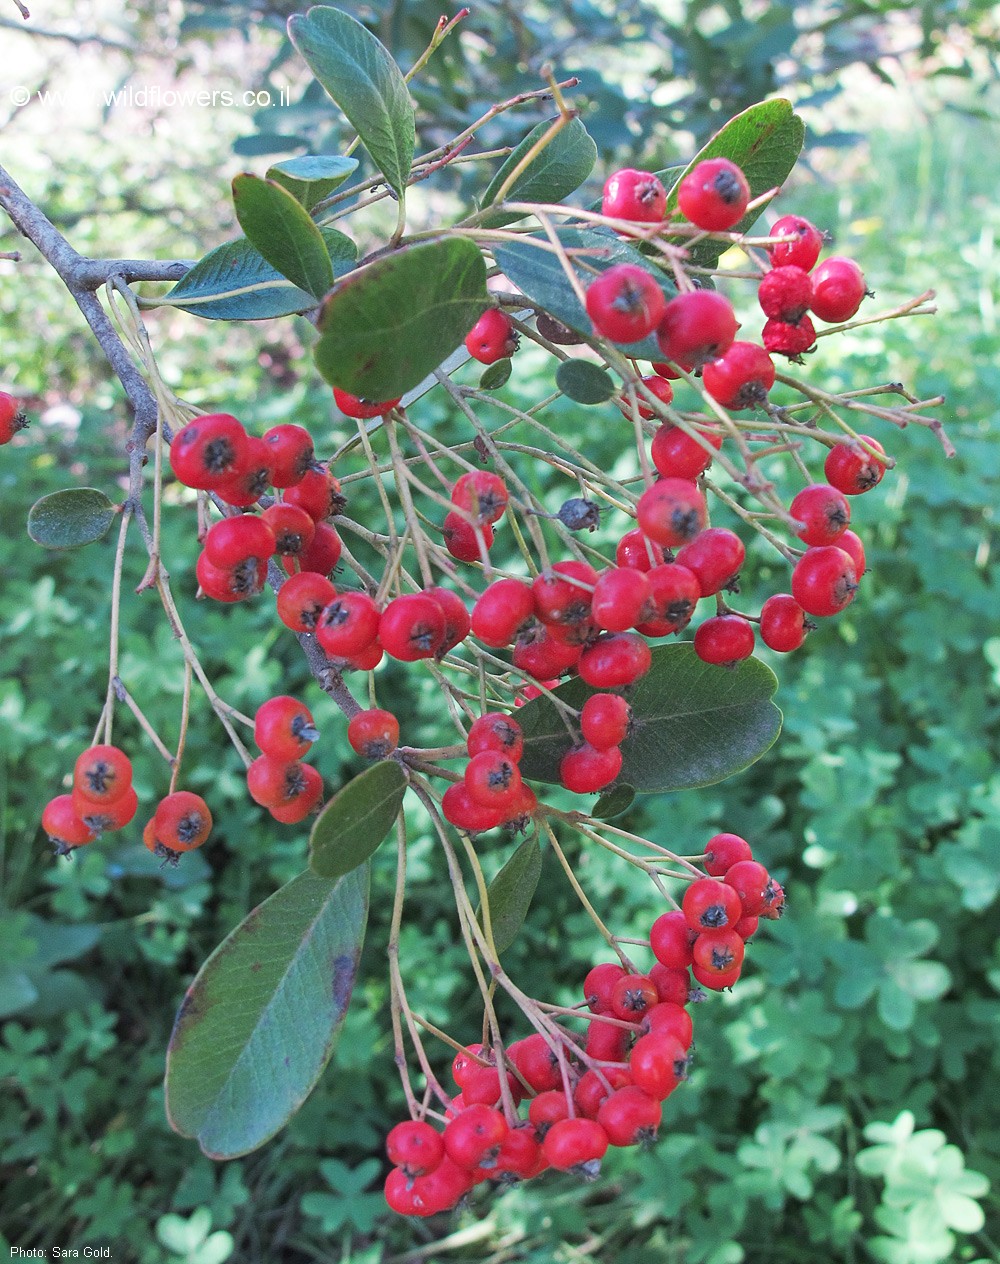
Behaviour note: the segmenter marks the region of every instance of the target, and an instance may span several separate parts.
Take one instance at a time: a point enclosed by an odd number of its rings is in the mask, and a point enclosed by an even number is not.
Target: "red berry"
[[[651,460],[658,473],[665,478],[694,480],[709,467],[712,461],[712,449],[719,450],[724,436],[718,433],[698,431],[708,446],[704,446],[684,430],[669,423],[664,423],[653,437],[650,450]]]
[[[590,615],[593,591],[597,581],[597,572],[586,562],[570,560],[557,563],[542,573],[533,581],[532,588],[536,616],[547,624],[579,624]]]
[[[867,287],[864,274],[856,262],[848,258],[834,256],[825,260],[812,273],[812,291],[811,310],[820,319],[829,323],[838,323],[848,320],[856,314],[867,292]]]
[[[648,1028],[649,1033],[658,1033],[662,1037],[671,1036],[677,1040],[685,1050],[690,1048],[693,1038],[693,1021],[688,1011],[682,1006],[675,1003],[661,1001],[648,1012],[644,1019],[644,1026]],[[693,944],[695,935],[691,931]]]
[[[413,593],[394,598],[383,610],[379,627],[379,639],[386,653],[402,662],[434,657],[444,641],[445,623],[443,610],[435,600],[423,593]]]
[[[640,1037],[633,1047],[628,1061],[634,1085],[658,1102],[668,1097],[686,1076],[689,1063],[687,1048],[677,1037],[665,1030],[652,1030],[647,1034]],[[651,1016],[661,1007],[657,1006],[649,1012]]]
[[[310,711],[303,703],[290,696],[277,696],[262,704],[255,714],[254,736],[256,744],[263,754],[279,761],[291,762],[302,758],[319,736]]]
[[[765,898],[765,905],[759,916],[768,919],[775,920],[783,914],[785,907],[785,893],[783,887],[772,879],[768,885]]]
[[[190,487],[207,490],[215,490],[237,471],[244,454],[247,436],[242,424],[233,416],[226,414],[213,414],[199,417],[183,426],[175,433],[170,449],[170,462],[174,473],[181,482]]]
[[[71,796],[74,810],[83,823],[96,834],[118,830],[131,822],[138,809],[138,800],[135,789],[130,786],[125,793],[113,802],[100,805],[93,802],[74,790]]]
[[[707,231],[724,231],[732,228],[742,219],[750,198],[750,188],[744,173],[736,164],[724,158],[702,160],[679,182],[677,193],[678,205],[682,214],[696,226]]]
[[[551,1125],[542,1143],[543,1154],[553,1168],[564,1170],[581,1168],[586,1175],[597,1175],[600,1160],[606,1152],[609,1138],[603,1128],[594,1120],[576,1118],[557,1121]]]
[[[809,309],[812,293],[812,283],[807,271],[795,266],[775,267],[763,276],[758,287],[758,301],[765,315],[792,324],[800,321]]]
[[[400,397],[383,401],[373,401],[359,397],[339,388],[335,387],[333,393],[335,402],[340,411],[346,416],[356,419],[369,419],[386,415],[400,402]]]
[[[213,821],[211,813],[202,797],[187,791],[178,791],[164,797],[157,806],[153,819],[153,833],[158,844],[168,851],[180,853],[198,848],[206,841],[211,831]]]
[[[468,609],[460,596],[451,589],[436,586],[425,589],[425,595],[435,600],[442,610],[445,620],[445,634],[444,639],[438,651],[439,658],[462,642],[468,635],[471,628],[471,620]]]
[[[492,1166],[495,1162],[496,1155],[508,1132],[508,1126],[502,1113],[494,1108],[480,1104],[471,1104],[446,1125],[443,1136],[443,1144],[448,1157],[459,1166],[467,1169]]]
[[[488,1168],[476,1168],[473,1174],[477,1180],[493,1180],[503,1185],[530,1178],[540,1173],[547,1166],[533,1127],[522,1124],[509,1130],[496,1155],[492,1165]]]
[[[272,467],[272,485],[277,488],[288,488],[298,483],[314,463],[314,447],[312,437],[308,430],[298,425],[285,423],[275,426],[264,433],[263,440],[270,452]]]
[[[323,521],[342,511],[346,504],[346,498],[342,495],[340,481],[330,471],[326,465],[308,469],[299,481],[285,492],[283,504],[295,506],[305,511],[315,523]]]
[[[41,824],[50,841],[55,845],[57,855],[67,855],[73,848],[91,843],[97,836],[97,832],[91,829],[76,813],[72,795],[64,794],[55,797],[46,805],[42,813]]]
[[[632,264],[621,264],[610,267],[591,282],[586,289],[586,309],[598,333],[612,341],[624,344],[641,341],[661,322],[667,304],[662,289],[653,276],[643,268]]]
[[[763,641],[770,649],[782,653],[790,652],[800,647],[804,640],[808,629],[805,612],[795,599],[790,594],[776,594],[766,600],[761,610],[760,623],[760,634]]]
[[[581,656],[581,645],[558,640],[549,634],[541,624],[535,623],[533,627],[522,633],[515,644],[512,658],[514,666],[519,670],[541,681],[549,680],[576,666]]]
[[[600,1073],[593,1069],[587,1071],[578,1081],[573,1092],[573,1100],[578,1114],[591,1119],[596,1118],[604,1101],[616,1090],[632,1083],[629,1071],[622,1067],[603,1067]]]
[[[472,633],[491,648],[501,648],[512,643],[520,630],[534,615],[535,606],[533,590],[531,586],[517,579],[501,579],[488,586],[476,601],[472,614]]]
[[[858,585],[852,557],[834,544],[809,549],[796,565],[792,575],[792,595],[805,612],[818,617],[831,616],[840,612],[854,599]]]
[[[743,914],[742,904],[736,891],[724,883],[711,878],[703,878],[691,883],[684,894],[682,905],[684,915],[689,925],[698,932],[724,929],[735,924]]]
[[[502,517],[509,500],[508,490],[503,479],[488,471],[473,471],[461,475],[452,488],[451,499],[454,504],[484,523],[494,523]]]
[[[725,972],[717,972],[695,964],[692,968],[692,973],[696,981],[704,987],[718,991],[733,987],[739,979],[742,966],[736,966]]]
[[[544,1037],[539,1033],[535,1033],[509,1047],[508,1056],[531,1088],[536,1093],[557,1089],[563,1084],[559,1064],[559,1059]]]
[[[336,567],[340,559],[343,547],[342,541],[334,528],[326,522],[317,522],[312,540],[298,559],[300,571],[326,576]],[[293,565],[288,559],[284,559],[283,564],[287,571]]]
[[[299,763],[292,766],[296,773],[286,779],[286,790],[284,798],[277,804],[268,805],[272,817],[283,824],[296,824],[312,813],[322,798],[323,782],[320,773],[312,766]]]
[[[836,541],[837,547],[849,554],[854,564],[855,574],[858,581],[866,572],[866,556],[863,541],[853,532],[847,529]]]
[[[229,603],[245,600],[261,592],[266,582],[267,562],[253,558],[249,558],[231,567],[218,567],[212,564],[203,551],[196,561],[196,577],[202,593],[212,599]]]
[[[678,295],[667,304],[663,320],[657,330],[657,340],[665,358],[689,370],[698,367],[721,356],[733,342],[738,326],[734,310],[729,300],[715,290],[693,290]]]
[[[734,925],[733,929],[746,943],[757,933],[760,918],[756,916],[751,917],[745,915]]]
[[[246,508],[256,503],[272,483],[273,471],[270,450],[262,439],[247,435],[242,455],[235,469],[215,490],[220,499],[232,507]]]
[[[828,482],[845,495],[858,495],[867,492],[881,481],[886,471],[886,465],[877,459],[859,443],[845,441],[834,446],[827,455],[824,470]],[[875,438],[861,434],[860,439],[877,452],[884,454],[884,448]]]
[[[637,505],[638,525],[646,535],[666,548],[677,548],[694,539],[706,526],[707,508],[704,495],[694,482],[675,478],[662,478],[644,491]]]
[[[650,946],[658,962],[671,969],[685,969],[690,966],[692,959],[692,946],[696,932],[689,925],[682,910],[678,909],[661,914],[654,922],[650,930]]]
[[[649,670],[652,661],[650,648],[642,636],[633,632],[603,634],[583,651],[579,658],[577,666],[580,677],[594,688],[604,690],[622,687],[632,684]]]
[[[735,410],[762,407],[775,380],[775,367],[768,352],[762,347],[748,341],[734,341],[720,357],[705,364],[703,370],[703,384],[709,395],[725,408]]]
[[[612,993],[617,982],[627,974],[623,966],[617,963],[601,963],[590,970],[584,980],[583,993],[589,1007],[593,1012],[610,1011]]]
[[[750,844],[740,836],[732,833],[720,833],[710,839],[705,849],[706,857],[705,868],[707,873],[715,877],[722,876],[735,864],[752,858],[752,850]]]
[[[18,402],[15,397],[5,392],[0,392],[0,446],[9,443],[17,432],[28,424],[26,418],[19,408]]]
[[[738,615],[723,615],[707,619],[697,628],[694,639],[694,651],[703,662],[718,665],[731,665],[750,656],[753,651],[755,639],[752,624]]]
[[[523,753],[523,737],[520,725],[512,718],[500,713],[485,713],[474,721],[467,736],[467,749],[470,757],[486,751],[500,752],[516,763]]]
[[[384,1195],[389,1208],[399,1214],[424,1218],[449,1209],[475,1184],[471,1173],[456,1166],[446,1156],[438,1165],[424,1176],[411,1177],[401,1168],[393,1168],[385,1180]]]
[[[693,948],[693,969],[710,976],[727,975],[734,970],[739,970],[743,962],[745,951],[745,943],[741,936],[735,931],[735,922],[732,927],[705,932],[698,935]]]
[[[733,532],[725,528],[708,528],[678,552],[675,564],[693,573],[699,585],[701,596],[708,596],[724,590],[737,591],[736,580],[745,559],[745,547],[741,539]]]
[[[770,876],[766,868],[758,862],[751,860],[741,860],[732,865],[724,875],[723,881],[734,888],[740,897],[744,916],[759,916],[769,901]]]
[[[666,636],[682,630],[690,621],[701,594],[699,582],[693,571],[675,563],[668,563],[655,567],[648,572],[651,596],[652,617],[637,626],[637,631],[648,637]]]
[[[278,617],[287,627],[297,632],[310,633],[315,631],[322,610],[336,598],[336,589],[330,581],[320,574],[308,570],[289,577],[278,591],[276,605]]]
[[[801,216],[787,215],[778,219],[770,229],[771,237],[785,237],[784,241],[775,242],[767,249],[773,267],[794,266],[808,272],[815,265],[823,245],[823,235],[811,222]]]
[[[457,560],[468,563],[485,561],[485,556],[492,545],[494,537],[493,529],[489,522],[474,524],[457,511],[451,511],[446,515],[442,524],[442,535],[449,554]]]
[[[835,488],[827,484],[810,484],[797,493],[790,505],[789,511],[792,518],[802,526],[796,535],[809,545],[826,545],[834,543],[846,529],[850,521],[850,507],[844,495]]]
[[[575,793],[583,794],[596,793],[614,781],[621,769],[622,757],[620,749],[616,747],[598,751],[587,743],[571,749],[563,758],[560,765],[560,781],[565,788]]]
[[[604,1101],[597,1113],[597,1121],[606,1131],[610,1145],[625,1146],[651,1143],[655,1138],[662,1116],[660,1101],[633,1084],[617,1089]]]
[[[648,538],[638,529],[632,529],[623,535],[616,546],[616,564],[620,567],[627,567],[647,572],[653,567],[664,563],[663,547]]]
[[[506,812],[501,808],[485,807],[473,800],[464,782],[459,782],[448,787],[442,797],[441,808],[444,818],[457,828],[471,834],[486,832],[504,823]]]
[[[621,695],[606,693],[597,693],[588,698],[584,704],[581,713],[581,731],[585,742],[599,751],[619,746],[629,734],[633,710]]]
[[[661,404],[668,405],[673,401],[673,388],[665,378],[653,375],[641,378],[636,386],[636,408],[640,418],[649,420],[661,414],[643,396],[640,386],[654,396]],[[628,391],[623,391],[618,397],[618,406],[625,417],[631,419],[633,415],[631,402]]]
[[[595,1019],[589,1025],[585,1045],[585,1052],[590,1059],[602,1063],[625,1061],[630,1029],[623,1026]]]
[[[793,360],[799,361],[802,355],[814,346],[816,339],[815,329],[809,317],[804,315],[797,323],[790,323],[771,318],[766,321],[761,336],[763,345],[767,352],[784,355]]]
[[[608,217],[639,222],[661,222],[665,216],[667,197],[666,190],[657,176],[653,173],[626,168],[612,173],[605,182],[602,201],[602,213]]]
[[[651,1008],[658,1003],[658,993],[654,982],[647,976],[626,973],[614,983],[611,994],[611,1014],[624,1021],[637,1021]]]
[[[592,598],[590,616],[599,628],[610,631],[624,631],[641,621],[651,598],[649,582],[645,573],[637,569],[626,567],[616,567],[603,572],[597,577]]]
[[[209,561],[215,566],[221,568],[230,568],[249,559],[266,560],[274,554],[276,547],[274,533],[262,517],[244,514],[222,519],[211,526],[204,540],[204,552]]]
[[[543,1137],[552,1125],[569,1117],[569,1104],[565,1093],[561,1088],[557,1090],[545,1090],[531,1100],[528,1110],[528,1117],[538,1136]]]
[[[418,1120],[406,1120],[394,1126],[386,1137],[386,1152],[390,1161],[405,1172],[410,1177],[422,1176],[435,1169],[444,1157],[444,1144],[442,1135],[427,1122]]]
[[[691,998],[690,983],[687,970],[667,967],[657,961],[648,971],[648,975],[656,987],[659,1003],[669,1003],[681,1006],[686,1005]]]
[[[474,755],[465,769],[464,783],[472,800],[481,807],[502,811],[517,801],[521,790],[521,777],[517,764],[507,755],[495,750],[487,750]]]
[[[318,643],[330,657],[350,658],[366,650],[377,638],[380,625],[380,618],[377,606],[368,594],[357,592],[338,593],[335,598],[320,614],[315,633]]]
[[[301,558],[313,540],[316,530],[316,523],[302,507],[280,502],[269,507],[260,518],[269,527],[273,534],[277,553],[284,558]]]
[[[86,750],[77,758],[74,769],[73,784],[73,793],[92,805],[103,807],[119,801],[126,795],[132,784],[132,766],[130,760],[116,745],[97,745]]]
[[[519,344],[519,337],[509,316],[496,308],[488,308],[469,332],[464,340],[466,349],[472,357],[481,363],[489,365],[513,355]]]

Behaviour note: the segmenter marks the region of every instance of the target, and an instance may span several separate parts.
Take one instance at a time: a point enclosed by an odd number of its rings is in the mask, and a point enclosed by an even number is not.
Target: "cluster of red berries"
[[[290,696],[277,696],[262,704],[255,715],[254,739],[262,754],[247,767],[247,783],[251,798],[281,823],[292,824],[300,822],[315,809],[323,794],[323,779],[317,769],[301,761],[319,736],[310,711],[303,703]]]
[[[538,801],[534,791],[522,781],[518,765],[523,752],[523,733],[518,723],[505,714],[486,712],[473,722],[467,736],[467,752],[470,757],[462,780],[449,786],[441,800],[442,813],[451,824],[470,833],[481,833],[502,825],[521,828],[537,809]]]
[[[17,432],[27,426],[27,418],[21,410],[17,399],[11,394],[4,392],[0,392],[0,446],[9,443]]]
[[[282,492],[282,498],[260,514],[239,513],[214,523],[206,534],[196,573],[202,593],[223,602],[238,602],[259,593],[265,584],[268,560],[277,554],[288,572],[304,571],[325,575],[338,563],[342,549],[340,538],[328,520],[345,507],[339,481],[315,458],[312,437],[303,427],[289,423],[273,427],[261,437],[249,435],[237,418],[227,414],[207,414],[188,423],[175,434],[170,449],[171,467],[185,486],[214,493],[223,502],[239,510],[251,508],[272,487]]]
[[[43,810],[42,826],[59,855],[69,855],[75,848],[89,844],[106,833],[121,829],[132,821],[138,809],[138,799],[132,783],[132,765],[127,755],[116,745],[96,745],[81,753],[75,763],[72,792],[54,797]],[[143,832],[143,841],[149,850],[166,861],[176,863],[180,853],[197,848],[205,842],[212,828],[212,815],[201,796],[185,791],[175,791],[162,798]]]
[[[742,837],[724,832],[709,840],[705,856],[706,876],[691,881],[679,909],[660,915],[650,929],[649,944],[656,961],[645,975],[636,973],[615,962],[593,966],[584,980],[583,993],[590,1020],[585,1041],[566,1035],[561,1041],[540,1032],[506,1046],[501,1067],[494,1049],[477,1043],[458,1052],[451,1067],[458,1094],[448,1102],[442,1132],[425,1119],[400,1122],[387,1135],[386,1150],[393,1167],[384,1184],[388,1205],[400,1214],[425,1217],[450,1208],[476,1185],[488,1181],[505,1184],[534,1177],[549,1167],[593,1178],[609,1146],[629,1146],[654,1142],[662,1117],[662,1103],[688,1074],[694,1031],[688,1004],[704,996],[689,978],[715,991],[731,987],[740,975],[747,941],[756,933],[760,918],[778,918],[784,907],[784,895]],[[527,1118],[517,1115],[518,1104],[528,1099]]]

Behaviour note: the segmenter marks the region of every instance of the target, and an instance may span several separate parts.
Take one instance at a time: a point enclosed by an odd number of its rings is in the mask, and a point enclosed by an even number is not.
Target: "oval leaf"
[[[773,671],[753,657],[730,669],[701,662],[690,643],[653,648],[651,669],[626,694],[633,711],[633,730],[622,744],[623,762],[620,778],[640,792],[662,792],[711,785],[741,771],[761,757],[777,738],[783,716],[771,700],[778,683]],[[526,739],[520,770],[529,779],[559,783],[559,763],[572,741],[554,707],[542,697],[527,704],[517,715]],[[595,691],[577,679],[559,688],[558,696],[577,708]]]
[[[488,304],[485,263],[477,246],[467,239],[452,238],[402,249],[357,270],[338,285],[326,301],[319,323],[320,337],[314,352],[318,370],[328,382],[361,397],[376,400],[395,399],[417,385],[459,346]]]
[[[320,230],[300,203],[282,185],[244,173],[233,179],[233,199],[237,218],[247,237],[263,258],[295,285],[318,298],[327,293],[334,281],[332,264]]]
[[[402,72],[382,43],[354,18],[332,7],[312,7],[305,15],[295,14],[288,20],[288,36],[318,81],[346,116],[391,188],[402,198],[409,176],[414,152],[415,132],[413,105]]]
[[[501,388],[510,378],[512,371],[512,360],[508,357],[496,362],[488,367],[482,374],[479,381],[479,390],[495,390]]]
[[[591,811],[592,816],[601,820],[612,820],[620,816],[632,806],[636,796],[635,787],[620,781],[615,784],[613,788],[601,794]]]
[[[559,321],[587,337],[596,337],[596,331],[556,255],[533,244],[532,239],[493,245],[492,253],[503,273],[526,295]],[[593,270],[603,271],[616,264],[629,263],[644,269],[654,277],[669,301],[677,292],[669,278],[638,251],[612,233],[602,231],[561,228],[557,230],[560,242],[567,251],[586,251],[587,272],[569,260],[585,289],[593,277]],[[620,346],[620,351],[633,358],[659,360],[663,354],[652,335],[639,342]]]
[[[498,953],[502,953],[512,945],[525,919],[540,878],[542,862],[541,850],[536,837],[530,837],[520,845],[492,880],[487,889],[487,893],[494,943]]]
[[[166,1106],[171,1127],[183,1135],[196,1139],[208,1157],[223,1159],[247,1154],[272,1137],[301,1105],[315,1085],[331,1055],[348,1006],[360,956],[368,910],[369,870],[366,866],[335,882],[305,871],[249,914],[205,962],[187,993],[176,1018],[167,1053]]]
[[[574,118],[556,134],[537,157],[523,171],[506,195],[507,200],[552,203],[560,202],[581,186],[591,173],[597,158],[597,147],[579,118]],[[555,119],[549,119],[538,124],[520,143],[506,159],[484,193],[482,203],[485,208],[493,203],[507,178],[551,127]],[[483,227],[496,228],[522,218],[520,213],[497,212],[478,219]]]
[[[599,366],[589,361],[578,359],[568,359],[561,362],[556,374],[556,383],[560,390],[571,399],[583,405],[594,405],[602,403],[613,397],[616,392],[615,384],[609,373]]]
[[[323,878],[336,878],[352,871],[367,860],[380,845],[396,820],[407,786],[405,774],[397,761],[387,760],[374,764],[343,787],[326,806],[314,824],[310,838],[310,869]]]
[[[302,205],[309,211],[348,178],[359,165],[357,159],[336,155],[308,155],[282,161],[271,166],[266,173],[266,179],[274,181],[286,189]]]
[[[796,163],[804,141],[804,125],[788,100],[780,98],[757,104],[738,114],[707,142],[688,166],[681,171],[668,194],[667,214],[677,214],[677,194],[680,181],[699,161],[724,156],[741,168],[750,186],[751,197],[755,198],[782,184]],[[728,246],[726,242],[705,240],[691,250],[691,261],[699,266],[714,267]],[[742,233],[749,230],[765,208],[761,207],[748,213],[731,231]]]
[[[93,488],[74,488],[52,493],[35,502],[28,514],[27,525],[28,536],[36,543],[48,549],[63,549],[81,547],[100,539],[107,533],[119,510],[101,490]]]

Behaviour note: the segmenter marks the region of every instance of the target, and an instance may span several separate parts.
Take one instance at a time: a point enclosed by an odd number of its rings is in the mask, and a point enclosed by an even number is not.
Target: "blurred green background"
[[[713,997],[697,1011],[698,1060],[690,1082],[668,1100],[660,1142],[649,1153],[616,1153],[593,1187],[553,1176],[424,1225],[387,1217],[381,1197],[381,1138],[404,1109],[392,1059],[384,959],[394,859],[380,852],[363,975],[334,1064],[302,1111],[273,1143],[246,1159],[215,1165],[166,1127],[161,1086],[164,1050],[177,1004],[199,963],[250,908],[303,867],[304,834],[268,823],[247,799],[239,765],[204,704],[189,737],[186,784],[209,794],[219,827],[210,847],[161,872],[131,829],[56,865],[36,822],[94,729],[103,696],[111,541],[57,556],[33,547],[22,524],[37,496],[73,483],[119,488],[126,420],[121,396],[60,284],[29,248],[21,265],[0,262],[0,387],[20,394],[36,423],[1,453],[0,658],[0,1245],[47,1248],[111,1245],[115,1260],[375,1264],[451,1261],[667,1264],[834,1260],[912,1264],[999,1259],[1000,783],[997,759],[1000,662],[994,510],[1000,478],[996,154],[996,5],[747,4],[483,4],[414,90],[435,142],[493,100],[537,83],[542,60],[581,76],[584,117],[602,151],[603,168],[681,161],[730,113],[773,91],[792,96],[809,122],[806,157],[780,203],[831,230],[836,249],[860,260],[881,307],[934,287],[941,314],[823,341],[809,374],[841,387],[900,379],[920,395],[946,394],[943,416],[959,454],[949,461],[927,431],[869,427],[900,462],[879,489],[853,505],[872,568],[856,604],[777,668],[786,727],[775,748],[747,773],[707,790],[644,800],[623,822],[634,831],[693,852],[719,827],[744,833],[788,889],[790,913],[759,937],[735,994]],[[311,91],[280,37],[289,6],[95,4],[51,6],[35,36],[0,18],[19,84],[65,95],[13,107],[2,71],[3,162],[81,252],[194,259],[234,231],[227,179],[277,153],[342,144],[332,112]],[[149,320],[164,376],[194,404],[231,409],[254,427],[303,419],[327,449],[338,438],[295,322],[224,328],[163,311]],[[324,735],[315,760],[333,786],[358,770],[333,707],[317,693],[267,600],[233,611],[190,603],[196,542],[189,510],[167,508],[168,559],[192,634],[224,698],[249,710],[275,692],[306,693]],[[469,1040],[480,1024],[433,848],[415,841],[404,949],[415,1005]],[[508,966],[529,993],[571,998],[601,946],[553,864]],[[122,676],[169,741],[176,730],[181,660],[152,598],[131,595],[143,567],[132,558]],[[258,111],[102,105],[103,85],[293,86],[293,107]],[[580,871],[597,908],[615,909],[620,933],[643,934],[658,909],[605,855],[587,855]],[[438,18],[437,4],[347,6],[411,62]],[[603,413],[563,403],[554,413],[572,434],[593,418],[586,451],[601,468],[612,468],[622,445]],[[408,741],[435,742],[436,692],[410,671],[400,714]],[[136,786],[146,802],[166,787],[127,716],[116,731],[136,749]],[[549,388],[548,366],[525,355],[506,392],[529,402]],[[467,190],[444,181],[421,209],[444,214]],[[528,130],[536,115],[511,116],[485,139],[500,145]],[[445,432],[453,423],[432,395],[413,415]],[[385,698],[403,694],[403,672],[389,668],[378,685]],[[753,580],[766,592],[783,582],[762,556]],[[364,518],[364,490],[353,493],[351,512]],[[0,225],[0,251],[18,245]]]

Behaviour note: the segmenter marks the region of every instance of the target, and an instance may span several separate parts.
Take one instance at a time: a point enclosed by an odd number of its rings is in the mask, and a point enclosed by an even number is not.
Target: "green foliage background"
[[[11,1246],[110,1244],[123,1260],[388,1262],[618,1259],[622,1264],[838,1260],[911,1264],[998,1259],[1000,1118],[995,1091],[1000,1015],[997,569],[992,516],[999,478],[996,210],[987,124],[929,116],[909,132],[872,131],[864,145],[822,158],[783,203],[834,231],[837,249],[860,259],[881,305],[936,287],[942,315],[824,341],[812,372],[844,385],[892,379],[948,398],[943,414],[960,454],[949,462],[926,431],[875,432],[900,462],[879,490],[854,503],[872,567],[856,605],[777,667],[786,730],[764,761],[718,788],[643,800],[625,821],[651,838],[696,849],[718,827],[745,833],[790,891],[790,914],[760,937],[734,995],[711,998],[696,1014],[698,1058],[692,1080],[668,1101],[660,1143],[647,1154],[616,1155],[588,1190],[553,1176],[425,1227],[386,1218],[379,1191],[381,1138],[403,1108],[391,1056],[384,960],[393,859],[379,853],[363,976],[335,1062],[306,1106],[272,1145],[245,1159],[216,1166],[166,1128],[160,1082],[172,1015],[196,967],[246,911],[303,867],[305,836],[263,821],[206,707],[190,736],[187,783],[209,795],[220,828],[211,846],[168,875],[156,868],[133,830],[62,865],[52,862],[36,821],[96,724],[103,688],[110,542],[55,557],[31,546],[22,525],[37,496],[75,482],[115,491],[124,429],[120,400],[59,287],[31,264],[5,279],[0,331],[3,383],[32,393],[33,410],[71,401],[81,420],[54,411],[2,454],[0,672],[0,1017],[0,1226]],[[254,427],[305,419],[325,446],[335,441],[329,405],[290,326],[225,331],[167,314],[153,321],[167,374],[194,403],[230,406]],[[190,628],[224,697],[248,710],[273,693],[306,690],[306,671],[265,601],[232,612],[186,602]],[[473,1038],[479,1024],[430,840],[412,849],[413,898],[403,948],[416,1007],[442,1018],[458,1037]],[[192,205],[184,224],[92,216],[95,188],[82,164],[64,184],[30,192],[76,222],[66,229],[79,249],[196,256],[220,233],[203,186],[164,172],[162,192]],[[509,964],[526,991],[570,998],[601,948],[553,866]],[[165,736],[175,733],[181,661],[151,598],[133,598],[138,562],[126,585],[128,629],[122,675]],[[658,909],[602,856],[586,855],[580,873],[597,907],[615,910],[620,933],[643,933]],[[333,707],[309,692],[323,735],[316,761],[333,786],[359,770]],[[169,564],[180,594],[192,595],[195,548],[189,508],[168,507]],[[399,710],[405,733],[417,743],[436,739],[434,691],[416,684]],[[612,468],[621,440],[597,408],[587,448],[599,466]],[[506,389],[533,401],[547,385],[527,357]],[[145,801],[165,789],[161,769],[140,753],[136,786]],[[780,581],[762,554],[753,584],[763,592]],[[418,414],[445,428],[444,408],[429,397]],[[581,410],[563,400],[560,423],[578,432]],[[142,750],[128,718],[118,734]],[[395,699],[404,674],[379,686]]]

